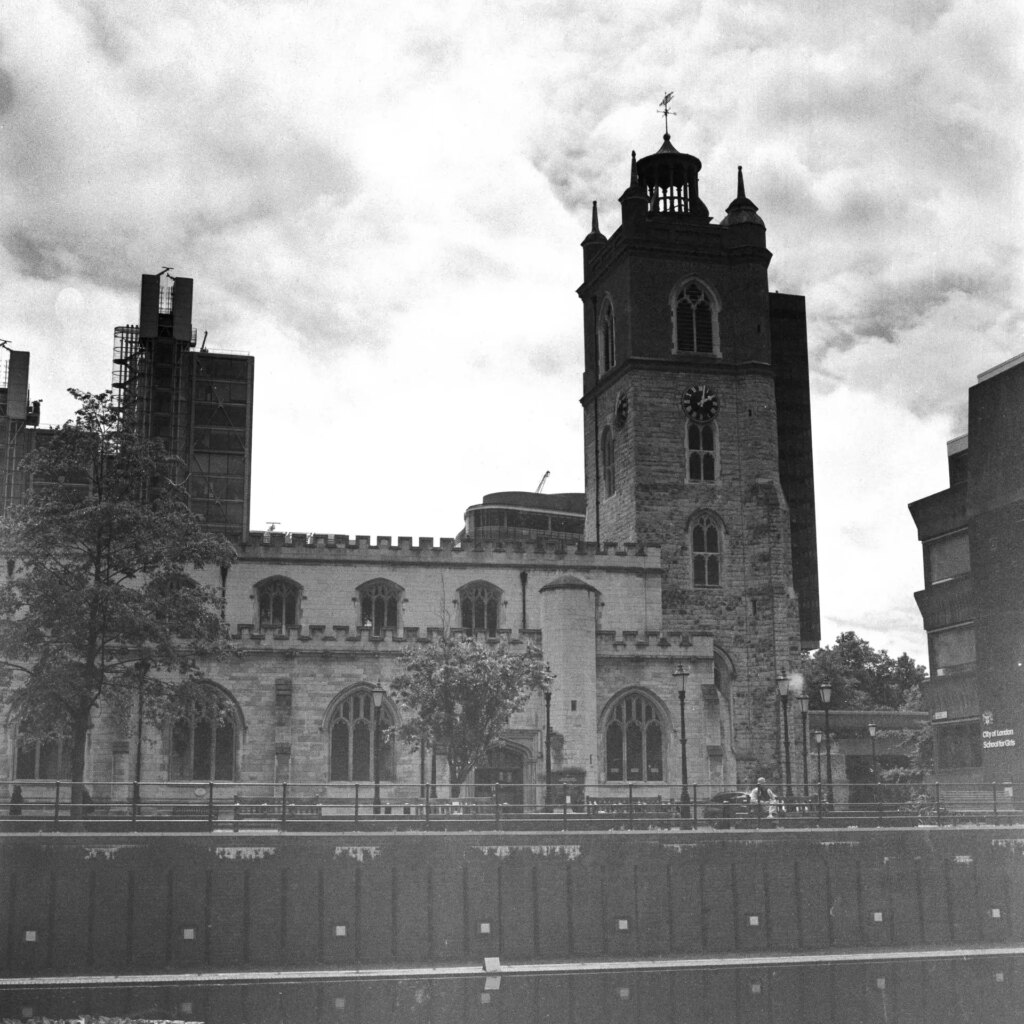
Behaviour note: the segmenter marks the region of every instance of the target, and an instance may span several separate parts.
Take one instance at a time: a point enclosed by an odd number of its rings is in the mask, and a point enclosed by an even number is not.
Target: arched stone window
[[[718,304],[710,290],[697,280],[689,280],[681,286],[674,300],[675,334],[675,351],[707,354],[716,354],[718,350]]]
[[[715,423],[699,424],[690,422],[687,427],[687,478],[692,481],[714,481],[716,477],[716,427]]]
[[[302,588],[293,581],[284,577],[273,577],[257,583],[255,588],[257,611],[257,624],[260,632],[283,632],[289,628],[298,626],[300,622]]]
[[[602,307],[598,324],[600,363],[601,372],[606,372],[614,367],[616,360],[614,312],[610,301],[606,299]]]
[[[16,741],[15,778],[30,780],[66,780],[71,778],[71,767],[70,763],[71,743],[69,738],[53,737],[41,740],[34,739],[25,735],[19,726]]]
[[[384,781],[394,780],[394,753],[392,736],[394,720],[391,710],[385,702],[380,709],[374,709],[372,689],[360,688],[348,694],[337,703],[329,722],[330,749],[329,772],[330,781],[374,782],[374,763],[378,764],[379,778]]]
[[[601,440],[602,473],[605,495],[610,496],[614,494],[616,490],[615,437],[610,427],[605,427]]]
[[[484,633],[490,637],[496,637],[499,624],[499,616],[502,600],[502,591],[493,585],[484,581],[476,581],[459,589],[459,600],[462,628],[474,633]]]
[[[360,626],[371,629],[371,636],[380,637],[384,635],[385,630],[397,631],[402,589],[387,579],[377,579],[361,585],[358,589],[360,613]]]
[[[697,517],[691,528],[691,546],[693,581],[694,587],[717,587],[721,585],[721,527],[713,517],[706,513]]]
[[[170,746],[169,777],[171,781],[232,781],[235,777],[241,718],[236,705],[227,694],[218,691],[210,702],[202,707],[196,706],[176,719],[171,729]]]
[[[664,781],[663,727],[656,705],[641,692],[631,692],[618,700],[609,713],[605,730],[606,750],[606,781],[642,782]]]

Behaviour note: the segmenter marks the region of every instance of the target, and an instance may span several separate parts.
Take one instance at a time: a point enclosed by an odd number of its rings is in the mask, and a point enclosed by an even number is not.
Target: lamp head
[[[877,731],[877,725],[873,722],[869,722],[867,728],[869,735],[872,739],[875,738]]]
[[[780,673],[776,679],[777,690],[780,697],[784,698],[788,696],[790,683],[789,676],[784,673]]]
[[[382,707],[385,695],[385,691],[379,683],[372,691],[372,695],[374,707],[378,710]]]
[[[673,676],[682,678],[685,683],[685,677],[689,675],[689,672],[683,663],[679,663],[672,672]]]
[[[809,709],[809,702],[810,700],[809,695],[804,692],[797,695],[797,699],[800,710],[802,714],[806,714]]]
[[[831,703],[832,689],[832,684],[829,682],[823,682],[819,684],[819,697],[822,704],[827,706]]]
[[[824,739],[824,735],[823,731],[819,730],[814,730],[813,736],[816,746],[820,747]]]

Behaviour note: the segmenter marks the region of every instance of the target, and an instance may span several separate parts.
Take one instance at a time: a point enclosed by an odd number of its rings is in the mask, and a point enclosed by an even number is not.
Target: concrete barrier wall
[[[678,832],[512,834],[184,835],[25,835],[0,838],[0,966],[9,977],[70,972],[99,973],[237,966],[296,967],[478,962],[487,955],[511,962],[767,951],[1017,944],[1024,940],[1024,829],[975,828],[709,834]]]

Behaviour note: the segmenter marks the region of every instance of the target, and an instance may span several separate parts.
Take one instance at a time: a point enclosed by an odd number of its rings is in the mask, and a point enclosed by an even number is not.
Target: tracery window
[[[384,635],[385,630],[397,630],[401,588],[390,581],[383,579],[378,579],[359,586],[360,624],[365,628],[370,628],[372,637],[380,637]]]
[[[610,496],[616,492],[615,439],[611,429],[607,426],[602,433],[601,446],[602,472],[605,495]]]
[[[694,587],[720,587],[721,577],[721,532],[718,523],[708,515],[700,515],[693,525],[691,535],[691,545]]]
[[[57,737],[53,737],[41,740],[31,738],[23,734],[19,727],[16,744],[15,779],[56,780],[65,780],[71,778],[70,753],[70,740]]]
[[[301,599],[301,587],[296,583],[281,576],[259,582],[255,587],[258,612],[258,625],[261,632],[282,632],[291,627],[298,626],[300,621]]]
[[[656,708],[652,701],[639,692],[626,694],[612,709],[606,728],[606,781],[662,781],[664,777],[663,752],[663,728]]]
[[[614,367],[616,361],[614,316],[610,302],[606,301],[601,312],[599,322],[599,341],[602,372],[606,372]]]
[[[491,584],[478,580],[459,589],[459,599],[462,627],[474,633],[482,632],[491,638],[497,635],[498,624],[502,593],[498,588]]]
[[[231,781],[235,777],[237,742],[239,731],[236,712],[226,697],[215,702],[214,706],[203,710],[195,709],[177,719],[172,726],[169,776],[171,780],[200,781]]]
[[[717,310],[713,298],[706,288],[696,281],[690,281],[680,291],[676,300],[676,351],[712,354],[717,350],[715,345]]]
[[[716,440],[714,424],[705,424],[689,423],[687,427],[687,450],[688,478],[692,481],[714,481],[716,477]]]
[[[385,781],[394,780],[394,754],[392,737],[394,721],[390,710],[385,703],[378,709],[374,708],[372,689],[365,688],[354,691],[339,703],[330,724],[330,781],[374,781],[374,763],[378,766],[378,778]]]

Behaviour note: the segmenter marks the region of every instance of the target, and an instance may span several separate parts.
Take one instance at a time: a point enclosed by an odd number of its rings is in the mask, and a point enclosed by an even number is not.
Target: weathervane
[[[665,120],[665,135],[668,136],[668,117],[676,114],[669,109],[669,105],[674,95],[674,92],[666,92],[658,108]]]

